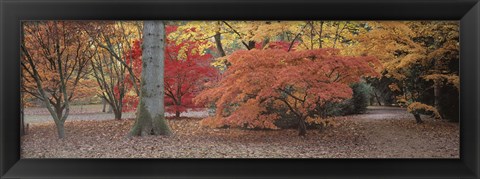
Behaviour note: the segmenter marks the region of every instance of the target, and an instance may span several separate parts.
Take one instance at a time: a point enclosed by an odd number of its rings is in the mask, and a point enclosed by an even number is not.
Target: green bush
[[[356,83],[351,85],[352,91],[353,89],[353,94],[352,98],[346,101],[343,105],[343,110],[342,110],[345,115],[348,114],[358,114],[365,113],[369,104],[369,100],[373,89],[370,85],[364,82],[359,82],[361,83]]]

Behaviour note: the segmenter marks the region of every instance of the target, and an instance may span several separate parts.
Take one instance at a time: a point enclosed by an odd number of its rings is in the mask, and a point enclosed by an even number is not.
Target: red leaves
[[[290,112],[296,114],[299,119],[311,115],[314,109],[322,106],[328,102],[338,102],[352,97],[352,91],[348,84],[358,82],[362,77],[378,75],[372,64],[378,64],[377,59],[370,57],[351,57],[339,55],[339,50],[333,49],[306,50],[290,52],[280,49],[254,50],[247,51],[237,51],[227,57],[231,65],[218,85],[201,93],[195,100],[200,103],[215,103],[217,109],[215,118],[208,119],[205,123],[214,125],[246,126],[250,128],[276,128],[272,124],[279,117],[266,108],[288,108]],[[214,119],[223,122],[213,122]]]
[[[204,83],[216,77],[218,73],[215,68],[210,66],[210,60],[213,58],[211,54],[200,52],[198,52],[199,46],[206,45],[207,41],[198,41],[194,40],[190,41],[184,41],[178,44],[174,40],[167,39],[167,45],[165,53],[165,72],[164,76],[165,90],[165,100],[166,110],[169,112],[184,112],[188,108],[198,107],[192,103],[192,99],[198,91],[202,90]],[[133,49],[127,57],[127,63],[130,64],[130,58],[133,62],[132,65],[134,69],[135,76],[140,76],[142,68],[141,57],[142,52],[141,47],[141,41],[135,41],[133,45]],[[135,109],[138,102],[138,97],[130,95],[130,96],[127,95],[124,101],[125,105],[124,109],[128,111]],[[177,26],[166,26],[167,35],[177,30]],[[131,79],[127,77],[127,86],[130,90],[133,86]]]

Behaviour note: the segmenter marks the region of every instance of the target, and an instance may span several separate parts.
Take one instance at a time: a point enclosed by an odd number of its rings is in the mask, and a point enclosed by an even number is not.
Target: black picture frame
[[[391,0],[387,1],[377,0],[260,0],[143,0],[137,1],[129,0],[0,0],[1,22],[0,103],[0,178],[161,178],[321,178],[480,178],[479,104],[480,34],[480,3],[476,0]],[[20,28],[22,20],[149,20],[147,19],[182,20],[213,20],[224,19],[247,20],[459,20],[461,24],[461,58],[460,62],[461,74],[460,108],[461,118],[460,124],[461,132],[460,159],[20,159],[19,117],[20,113],[20,47]]]

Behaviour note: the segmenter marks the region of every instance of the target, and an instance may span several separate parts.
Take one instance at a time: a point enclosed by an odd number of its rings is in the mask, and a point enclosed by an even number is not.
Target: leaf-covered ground
[[[216,129],[204,128],[199,126],[199,119],[192,118],[170,119],[169,123],[176,135],[169,137],[155,136],[126,138],[127,134],[134,121],[132,120],[72,121],[66,122],[66,139],[61,140],[57,139],[54,124],[50,122],[30,124],[28,134],[22,138],[22,158],[29,158],[459,158],[459,123],[452,123],[425,118],[425,124],[416,125],[412,116],[404,111],[406,109],[384,108],[372,108],[365,114],[334,118],[335,125],[322,130],[309,130],[306,137],[299,137],[296,130],[268,130]]]

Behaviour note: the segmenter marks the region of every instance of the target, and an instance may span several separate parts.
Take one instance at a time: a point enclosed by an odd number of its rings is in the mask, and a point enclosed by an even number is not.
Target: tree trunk
[[[122,111],[120,110],[114,110],[115,121],[116,120],[121,120],[122,116]]]
[[[142,66],[143,66],[141,77],[141,85],[140,100],[137,109],[137,114],[136,121],[129,134],[131,136],[162,135],[170,135],[171,132],[164,115],[164,69],[165,31],[164,21],[144,21],[143,38]]]
[[[323,29],[324,21],[321,21],[320,24],[319,39],[318,37],[319,44],[319,48],[322,48],[322,37]]]
[[[24,115],[24,107],[25,109],[24,104],[22,99],[21,105],[20,124],[20,135],[22,136],[26,134],[25,130]]]
[[[55,121],[56,126],[58,135],[60,139],[63,139],[65,137],[64,122],[65,121]]]
[[[102,102],[103,106],[102,112],[106,112],[106,104],[107,104],[106,100],[102,98]]]
[[[56,104],[58,105],[54,105],[54,109],[56,114],[55,115],[54,120],[57,130],[58,135],[60,139],[63,139],[65,137],[65,133],[64,126],[65,121],[62,120],[63,116],[63,110],[60,105]]]
[[[178,118],[179,118],[181,113],[179,113],[181,112],[177,110],[175,113],[175,117]]]
[[[227,56],[226,55],[226,54],[223,48],[221,41],[221,36],[220,32],[217,32],[214,36],[215,41],[217,49],[217,50],[219,53],[221,57]]]
[[[254,41],[249,41],[248,44],[248,50],[254,49],[255,47],[256,42]]]
[[[437,110],[443,119],[444,115],[443,117],[442,113],[443,115],[442,111],[441,104],[440,106],[441,100],[440,101],[441,97],[441,85],[439,81],[437,79],[434,83],[434,105]]]
[[[108,108],[107,113],[112,113],[113,111],[113,107],[110,105],[108,105]]]
[[[265,37],[265,41],[264,39],[262,49],[266,47],[267,47],[268,43],[269,45],[270,40],[271,39],[267,37],[266,39]]]
[[[415,119],[417,124],[419,124],[423,123],[423,122],[420,115],[418,114],[414,114]]]
[[[306,125],[304,119],[305,118],[299,118],[298,128],[299,132],[298,135],[301,136],[305,136],[306,134]]]
[[[373,93],[377,102],[378,106],[382,106],[382,105],[378,96],[376,92],[374,91]]]

